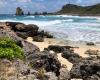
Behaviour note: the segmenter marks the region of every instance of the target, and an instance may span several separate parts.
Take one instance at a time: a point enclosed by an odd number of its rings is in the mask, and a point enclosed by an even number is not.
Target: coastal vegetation
[[[100,80],[100,54],[99,50],[88,50],[84,53],[89,56],[87,57],[85,57],[81,56],[81,51],[80,53],[76,53],[74,50],[74,49],[78,49],[81,47],[75,47],[75,45],[71,46],[66,44],[66,45],[63,46],[58,43],[59,42],[52,43],[54,44],[49,43],[48,47],[43,47],[46,45],[44,44],[42,45],[43,41],[45,44],[44,39],[41,43],[40,39],[49,38],[53,38],[53,36],[49,35],[49,33],[48,32],[40,31],[38,26],[33,24],[26,25],[22,23],[16,22],[7,22],[2,24],[6,24],[5,25],[0,27],[0,67],[0,79],[6,78],[4,79],[9,80],[32,80],[36,79],[43,80],[69,80],[73,79],[90,80]],[[36,37],[37,35],[37,38],[34,43],[37,42],[40,42],[40,44],[38,43],[39,47],[41,44],[43,48],[43,51],[40,51],[41,47],[40,50],[37,46],[33,44],[33,40],[32,42],[30,42],[26,39],[30,37],[32,38]],[[63,65],[58,55],[61,54],[61,58],[65,59],[67,62],[67,63],[63,62]],[[69,68],[71,68],[70,71],[67,67],[67,66],[69,62],[71,66],[71,64],[74,65]],[[89,45],[87,46],[97,46],[92,43],[88,43]],[[20,60],[24,57],[22,56],[25,55],[25,59],[24,60]],[[23,38],[23,35],[26,35],[27,38]],[[83,46],[82,48],[84,48]],[[7,37],[4,37],[5,36]]]
[[[73,14],[86,15],[100,15],[100,4],[98,4],[90,6],[80,6],[72,4],[67,4],[63,6],[61,10],[56,13],[61,14],[72,14],[75,15]]]
[[[50,13],[49,13],[45,11],[46,12],[35,12],[32,14],[28,11],[27,15],[51,15],[62,14],[66,14],[79,15],[100,15],[100,4],[98,4],[90,6],[81,6],[73,4],[67,4],[65,5],[61,8],[62,9],[56,12]],[[17,7],[16,10],[16,15],[24,15],[25,13],[23,9],[19,7]]]
[[[23,59],[24,58],[23,55],[23,49],[17,45],[14,41],[9,38],[0,38],[0,58],[5,58],[11,60],[15,58]]]

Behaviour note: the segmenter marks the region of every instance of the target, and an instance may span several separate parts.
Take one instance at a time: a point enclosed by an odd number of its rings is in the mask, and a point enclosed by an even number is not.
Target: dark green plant
[[[23,49],[17,45],[14,41],[9,38],[0,38],[0,58],[6,58],[11,60],[12,59],[16,58],[23,59],[24,58],[23,55]]]

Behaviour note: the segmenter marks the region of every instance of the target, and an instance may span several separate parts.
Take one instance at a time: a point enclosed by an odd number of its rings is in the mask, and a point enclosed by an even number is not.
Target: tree
[[[24,14],[23,10],[19,7],[17,7],[16,10],[16,15],[24,15]]]

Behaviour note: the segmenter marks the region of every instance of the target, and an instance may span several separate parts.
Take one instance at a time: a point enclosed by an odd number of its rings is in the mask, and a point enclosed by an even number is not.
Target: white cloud
[[[77,0],[76,3],[82,3],[82,0]]]
[[[31,0],[17,0],[18,2],[25,3],[31,2]]]

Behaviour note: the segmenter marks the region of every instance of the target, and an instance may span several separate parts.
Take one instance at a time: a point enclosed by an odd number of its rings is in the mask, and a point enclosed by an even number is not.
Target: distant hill
[[[100,4],[93,5],[91,6],[87,6],[85,7],[72,4],[66,4],[68,5],[64,5],[61,10],[56,13],[61,14],[72,14],[85,15],[100,15]]]

